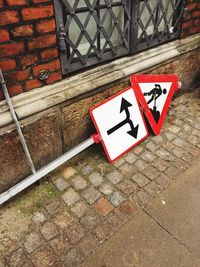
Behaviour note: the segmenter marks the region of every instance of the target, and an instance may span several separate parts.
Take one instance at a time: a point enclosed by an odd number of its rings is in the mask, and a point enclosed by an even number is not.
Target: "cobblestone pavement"
[[[104,154],[100,148],[92,150],[77,163],[70,163],[52,175],[38,186],[34,186],[2,208],[0,212],[0,267],[10,266],[25,267],[44,267],[48,266],[59,267],[77,266],[88,256],[93,252],[141,209],[148,205],[157,195],[176,179],[187,169],[191,166],[192,162],[200,156],[200,96],[198,92],[193,92],[181,96],[175,99],[172,104],[160,135],[156,137],[152,135],[112,165],[108,163]],[[9,212],[15,216],[8,216]]]

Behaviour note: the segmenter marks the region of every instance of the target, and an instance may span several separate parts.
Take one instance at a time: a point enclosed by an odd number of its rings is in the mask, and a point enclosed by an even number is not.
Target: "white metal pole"
[[[49,164],[38,171],[17,184],[9,189],[5,192],[1,194],[0,195],[0,205],[7,201],[14,196],[46,175],[67,161],[84,150],[90,146],[95,143],[94,139],[95,138],[91,137],[85,141],[74,148],[70,150]]]

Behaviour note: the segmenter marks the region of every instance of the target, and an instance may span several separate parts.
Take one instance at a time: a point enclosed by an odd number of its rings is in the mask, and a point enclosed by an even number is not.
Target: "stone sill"
[[[91,91],[95,89],[106,85],[115,81],[129,77],[131,74],[140,72],[174,58],[182,54],[200,47],[200,34],[197,34],[181,40],[177,40],[146,51],[133,56],[125,57],[81,73],[65,79],[52,85],[45,86],[28,92],[26,92],[12,98],[13,104],[16,112],[19,119],[23,119],[35,114],[41,112],[64,102],[78,96]],[[0,128],[8,125],[13,122],[5,101],[0,101]]]

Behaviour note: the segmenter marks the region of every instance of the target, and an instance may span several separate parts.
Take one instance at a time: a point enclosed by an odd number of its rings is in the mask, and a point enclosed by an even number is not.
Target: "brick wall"
[[[60,63],[58,57],[58,51],[56,45],[56,35],[53,2],[48,0],[0,0],[0,67],[3,71],[8,84],[9,91],[12,96],[16,95],[25,91],[28,91],[46,84],[52,83],[61,80]],[[49,78],[42,82],[38,77],[41,70],[49,70]],[[0,91],[0,99],[4,98],[3,97],[1,90]]]
[[[186,7],[182,25],[181,37],[184,38],[193,34],[200,33],[200,1],[198,0],[186,0]]]

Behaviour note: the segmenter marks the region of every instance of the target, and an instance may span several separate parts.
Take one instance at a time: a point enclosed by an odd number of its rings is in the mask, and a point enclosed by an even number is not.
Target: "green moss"
[[[30,216],[31,215],[37,210],[43,208],[46,204],[50,202],[58,196],[59,194],[58,190],[55,187],[51,182],[44,182],[39,185],[40,186],[35,186],[25,193],[24,193],[15,201],[16,209],[22,213],[26,216]]]

